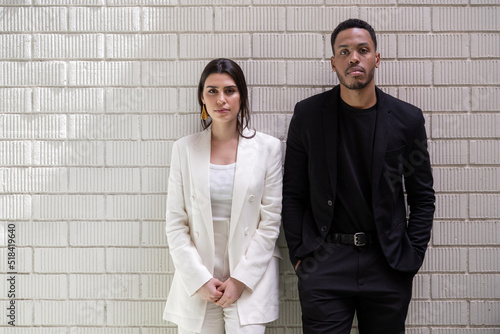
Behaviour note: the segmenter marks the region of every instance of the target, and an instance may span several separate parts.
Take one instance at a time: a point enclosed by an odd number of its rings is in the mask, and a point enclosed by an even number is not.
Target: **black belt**
[[[364,246],[368,244],[374,244],[377,240],[374,234],[362,232],[359,232],[354,234],[348,234],[334,233],[327,235],[326,242],[330,243],[334,243],[351,245],[360,246]]]

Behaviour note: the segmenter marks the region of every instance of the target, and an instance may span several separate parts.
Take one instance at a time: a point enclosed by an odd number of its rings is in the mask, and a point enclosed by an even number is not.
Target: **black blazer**
[[[379,242],[389,265],[396,270],[416,273],[422,264],[430,237],[434,211],[435,198],[423,114],[419,108],[397,99],[376,88],[377,100],[377,115],[372,164],[372,209]],[[290,123],[287,141],[284,171],[283,196],[283,225],[292,264],[307,257],[314,256],[330,231],[333,216],[336,193],[337,167],[337,147],[338,106],[340,99],[340,87],[336,86],[331,90],[311,97],[297,103]],[[404,192],[409,209],[408,218]]]

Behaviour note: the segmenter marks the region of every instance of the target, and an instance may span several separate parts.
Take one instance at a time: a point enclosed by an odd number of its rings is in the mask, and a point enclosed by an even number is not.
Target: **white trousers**
[[[263,324],[240,326],[238,315],[237,306],[235,303],[228,307],[223,309],[223,308],[213,303],[208,303],[204,321],[201,332],[198,333],[178,327],[178,334],[253,334],[264,334],[266,326]]]

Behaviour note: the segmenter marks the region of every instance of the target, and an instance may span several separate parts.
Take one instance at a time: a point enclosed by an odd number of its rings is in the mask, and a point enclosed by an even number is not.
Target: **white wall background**
[[[500,332],[500,0],[362,0],[356,1],[338,0],[0,0],[0,273],[0,333],[140,334],[176,333],[176,328],[160,319],[173,269],[163,231],[170,149],[174,139],[200,130],[195,88],[204,65],[213,57],[232,57],[244,68],[249,84],[254,127],[285,141],[288,122],[296,101],[329,88],[338,82],[330,68],[329,34],[340,21],[352,17],[368,20],[378,32],[382,63],[375,80],[384,90],[425,110],[437,195],[437,208],[432,240],[425,264],[414,282],[414,297],[407,321],[410,334],[487,334]],[[266,332],[274,334],[300,334],[300,311],[294,273],[286,258],[281,265],[281,316]],[[8,326],[8,320],[8,227],[10,223],[16,228],[16,327]],[[286,255],[286,245],[282,237],[279,243]]]

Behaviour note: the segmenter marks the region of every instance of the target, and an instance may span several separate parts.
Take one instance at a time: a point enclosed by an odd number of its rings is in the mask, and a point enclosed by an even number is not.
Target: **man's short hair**
[[[368,31],[374,44],[376,51],[377,45],[376,35],[374,30],[371,25],[364,21],[359,19],[349,19],[340,23],[335,29],[331,35],[331,45],[333,53],[335,56],[334,45],[335,41],[338,35],[341,31],[353,28],[357,28],[364,29]]]

